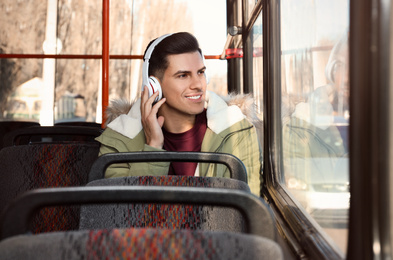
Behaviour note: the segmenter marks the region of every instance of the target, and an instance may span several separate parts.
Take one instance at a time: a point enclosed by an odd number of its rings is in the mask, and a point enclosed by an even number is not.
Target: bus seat
[[[89,175],[89,182],[96,180],[105,178],[105,172],[108,166],[112,164],[119,163],[155,162],[169,161],[184,162],[194,162],[213,163],[224,164],[229,169],[231,178],[239,180],[247,183],[247,171],[242,161],[238,158],[231,154],[206,152],[171,152],[167,151],[151,152],[135,152],[113,153],[104,154],[99,157],[92,166]]]
[[[25,145],[5,147],[0,151],[0,212],[2,212],[7,204],[20,194],[26,191],[38,188],[47,187],[72,186],[81,186],[87,184],[89,170],[94,161],[98,157],[99,143],[74,143],[72,144],[43,144]],[[39,214],[36,219],[34,232],[40,232],[56,230],[64,230],[78,228],[79,224],[79,208],[69,210],[62,208],[51,208]],[[67,214],[67,219],[63,216]]]
[[[25,128],[21,128],[7,133],[4,137],[4,146],[24,145],[34,143],[56,143],[79,142],[98,142],[94,139],[99,136],[104,131],[100,128],[91,127],[83,126],[61,126],[40,126]]]
[[[201,205],[192,205],[162,204],[152,203],[150,204],[130,204],[88,205],[81,207],[80,229],[114,228],[141,227],[154,227],[175,229],[212,230],[218,230],[236,232],[243,232],[245,228],[245,224],[242,216],[238,210],[232,208]],[[203,177],[181,176],[135,176],[131,177],[110,178],[98,180],[88,183],[87,186],[164,186],[190,187],[213,188],[235,189],[250,192],[249,186],[244,182],[238,180],[226,178]]]
[[[12,237],[0,242],[0,252],[3,260],[26,259],[34,260],[49,259],[58,259],[61,255],[66,259],[194,259],[239,259],[278,260],[283,259],[281,250],[277,244],[271,240],[253,235],[225,232],[214,232],[186,230],[167,230],[143,228],[139,229],[90,230],[58,233],[59,232],[48,233],[31,236],[25,235]]]
[[[15,130],[18,129],[35,126],[39,126],[41,125],[37,122],[27,121],[0,121],[0,149],[4,147],[4,138],[7,133]]]
[[[209,188],[172,187],[109,186],[100,187],[73,187],[40,189],[28,192],[14,201],[1,218],[1,229],[0,254],[3,259],[55,259],[61,256],[67,259],[90,259],[139,258],[208,259],[283,259],[282,251],[276,241],[276,231],[271,211],[268,206],[263,200],[248,192],[236,190]],[[28,234],[32,212],[42,207],[58,205],[110,203],[153,203],[179,203],[234,207],[241,211],[247,221],[247,230],[243,233],[190,230],[165,229],[153,228],[103,229],[54,232],[34,235]]]

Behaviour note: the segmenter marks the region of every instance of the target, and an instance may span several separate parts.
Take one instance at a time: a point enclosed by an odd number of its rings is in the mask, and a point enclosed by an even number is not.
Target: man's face
[[[191,115],[196,115],[202,112],[204,108],[205,98],[207,84],[204,71],[206,69],[200,53],[197,50],[196,52],[173,55],[168,55],[168,61],[169,65],[165,72],[161,83],[163,94],[167,101],[161,107],[164,113],[171,113]]]

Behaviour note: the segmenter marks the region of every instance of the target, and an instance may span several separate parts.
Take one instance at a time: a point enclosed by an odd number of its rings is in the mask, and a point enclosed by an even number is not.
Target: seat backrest
[[[8,133],[17,129],[19,129],[34,126],[39,126],[41,125],[37,122],[23,121],[0,121],[0,149],[4,147],[4,143],[3,139],[7,133]]]
[[[279,260],[283,258],[282,250],[275,241],[276,233],[271,212],[266,204],[259,198],[249,192],[235,190],[175,187],[130,187],[108,186],[106,187],[84,187],[43,189],[27,192],[13,203],[1,219],[1,229],[0,254],[3,259],[56,259],[60,256],[66,259],[115,259],[119,258],[136,259],[262,259],[275,259]],[[101,203],[116,203],[148,203],[152,202],[165,203],[185,203],[235,207],[240,210],[247,220],[247,233],[197,231],[193,230],[157,229],[145,228],[84,230],[80,231],[54,232],[35,235],[24,235],[28,230],[30,217],[35,210],[47,206],[59,205]]]
[[[72,144],[43,144],[27,145],[4,147],[0,152],[0,213],[16,197],[26,191],[38,188],[47,187],[78,186],[87,184],[89,170],[94,161],[98,156],[99,147],[98,143],[74,143]],[[79,208],[68,211],[70,217],[65,222],[61,219],[67,210],[63,208],[52,208],[38,214],[36,222],[34,232],[41,232],[49,230],[64,230],[77,228],[79,224]]]
[[[167,204],[151,203],[149,204],[113,204],[87,205],[81,207],[80,229],[115,228],[140,227],[155,227],[175,229],[212,230],[216,230],[236,232],[244,232],[245,228],[245,223],[243,217],[240,212],[233,208],[201,205],[189,205]],[[127,177],[103,179],[94,181],[87,184],[87,186],[165,186],[215,188],[241,190],[246,192],[250,192],[249,186],[244,182],[238,180],[225,178],[180,176],[136,176],[132,177]]]
[[[3,260],[26,259],[57,259],[62,256],[66,259],[194,259],[216,259],[279,260],[284,258],[279,245],[272,240],[257,236],[226,232],[207,232],[187,230],[167,230],[143,228],[144,229],[128,229],[94,230],[41,234],[32,236],[25,235],[12,237],[0,242],[0,253]]]
[[[160,151],[156,152],[150,151],[146,152],[134,152],[114,153],[110,153],[102,155],[97,159],[91,168],[89,175],[89,182],[99,179],[103,179],[105,176],[105,172],[107,167],[112,164],[119,163],[155,162],[170,162],[174,161],[179,162],[200,162],[224,164],[229,169],[232,179],[236,179],[247,183],[247,171],[242,161],[238,158],[231,154],[224,153],[202,152],[178,152]]]
[[[268,205],[260,198],[248,192],[238,190],[211,188],[178,187],[117,186],[93,187],[89,187],[72,187],[50,188],[32,190],[24,193],[11,203],[0,219],[0,239],[4,239],[16,235],[24,234],[30,230],[29,224],[33,213],[38,209],[50,206],[58,206],[78,204],[87,205],[87,204],[116,203],[161,203],[224,206],[236,208],[243,214],[247,223],[245,233],[252,234],[276,240],[276,232],[272,213]]]
[[[82,126],[39,126],[35,127],[23,128],[12,131],[8,133],[4,136],[4,146],[24,145],[34,143],[54,143],[77,142],[98,142],[93,140],[100,135],[104,131],[100,128]]]

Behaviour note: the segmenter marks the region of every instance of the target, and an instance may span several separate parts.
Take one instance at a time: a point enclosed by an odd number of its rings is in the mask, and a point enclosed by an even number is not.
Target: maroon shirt
[[[183,133],[176,134],[168,132],[163,127],[164,140],[164,144],[163,148],[167,151],[187,151],[200,152],[202,143],[207,127],[206,109],[201,114],[197,115],[195,121],[193,128]],[[175,175],[194,176],[197,165],[197,162],[172,162],[170,165],[168,175]]]

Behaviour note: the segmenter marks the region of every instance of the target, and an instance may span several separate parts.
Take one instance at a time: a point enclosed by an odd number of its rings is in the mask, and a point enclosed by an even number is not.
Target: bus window
[[[261,12],[255,22],[252,28],[252,34],[251,32],[253,51],[253,74],[252,72],[253,78],[253,94],[258,114],[259,119],[263,120],[263,61],[262,48],[263,44],[262,25],[262,12]],[[259,130],[258,134],[259,140],[261,147],[263,147],[263,132]],[[258,128],[263,130],[263,127]]]
[[[102,117],[102,88],[103,10],[102,1],[71,1],[66,0],[52,1],[27,1],[22,6],[21,1],[6,0],[2,5],[0,12],[2,16],[2,26],[0,30],[0,54],[17,56],[17,58],[4,56],[0,59],[2,84],[0,90],[0,119],[5,118],[12,120],[18,119],[39,121],[43,126],[66,121],[84,121],[101,123]],[[210,78],[209,89],[226,95],[227,75],[226,60],[218,60],[226,41],[226,1],[195,0],[191,1],[187,0],[146,1],[140,0],[130,1],[111,1],[109,12],[109,52],[110,58],[108,66],[109,100],[123,98],[131,101],[139,96],[141,88],[141,69],[143,52],[149,41],[162,34],[171,32],[186,31],[193,33],[198,39],[204,54],[211,57],[206,59]],[[205,17],[215,17],[214,23]],[[51,54],[51,58],[44,57]],[[30,89],[28,94],[26,88]]]
[[[292,1],[282,0],[281,5],[281,52],[282,136],[283,164],[284,168],[282,181],[287,190],[299,203],[299,207],[303,208],[305,214],[323,230],[341,249],[345,253],[346,247],[349,206],[349,173],[348,142],[347,136],[349,118],[348,95],[348,47],[349,5],[348,1],[303,0],[299,1]]]

